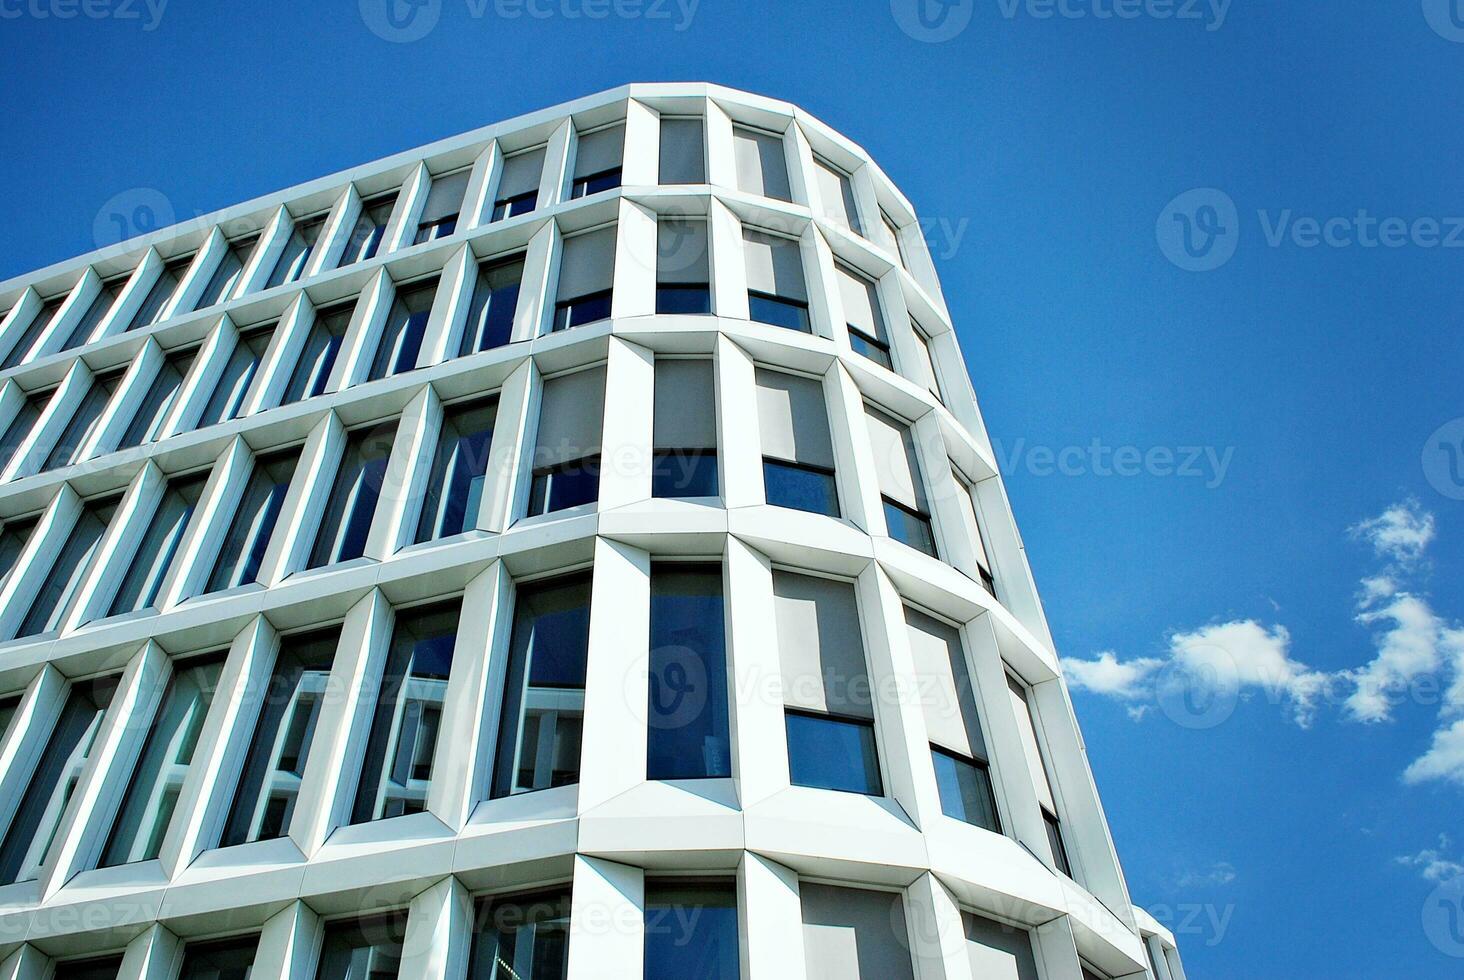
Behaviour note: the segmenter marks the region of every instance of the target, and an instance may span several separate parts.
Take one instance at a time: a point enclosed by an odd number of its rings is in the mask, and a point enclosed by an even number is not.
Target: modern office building
[[[143,236],[0,285],[0,980],[107,978],[834,980],[1184,978],[1171,934],[1132,904],[935,271],[912,207],[861,148],[792,105],[704,84],[634,85],[502,123]]]

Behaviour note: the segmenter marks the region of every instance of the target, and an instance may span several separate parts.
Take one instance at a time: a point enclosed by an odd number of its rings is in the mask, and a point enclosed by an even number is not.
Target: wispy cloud
[[[1189,871],[1180,875],[1176,883],[1179,888],[1188,890],[1197,888],[1218,887],[1232,883],[1237,878],[1236,869],[1229,862],[1218,862],[1206,871]]]
[[[1418,870],[1423,878],[1432,882],[1444,882],[1464,877],[1464,863],[1445,855],[1454,848],[1452,842],[1446,834],[1440,834],[1437,848],[1425,849],[1413,855],[1400,856],[1395,859],[1398,864]]]
[[[1391,560],[1408,563],[1416,561],[1435,537],[1435,522],[1432,514],[1422,510],[1418,501],[1410,498],[1392,506],[1376,517],[1363,521],[1349,529],[1350,533],[1369,542],[1378,554]]]

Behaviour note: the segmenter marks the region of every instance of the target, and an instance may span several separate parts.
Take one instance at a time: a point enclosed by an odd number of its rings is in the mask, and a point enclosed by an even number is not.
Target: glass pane
[[[1056,867],[1064,875],[1072,878],[1072,872],[1062,835],[1058,818],[1044,809],[1042,811],[1049,844]]]
[[[129,564],[122,584],[109,610],[109,616],[151,607],[154,603],[180,547],[209,475],[205,473],[190,477],[171,481],[153,516],[146,535]]]
[[[23,637],[56,631],[75,600],[83,579],[90,569],[92,557],[106,531],[118,504],[115,499],[104,503],[88,504],[79,515],[66,544],[36,596],[17,634]]]
[[[662,451],[656,453],[653,461],[652,484],[652,496],[656,498],[688,498],[715,497],[719,496],[718,457],[714,451]]]
[[[873,795],[883,795],[872,723],[787,711],[785,715],[791,779],[793,785]]]
[[[851,328],[849,334],[850,344],[854,351],[888,369],[894,369],[888,345]]]
[[[783,299],[765,294],[749,292],[749,318],[754,321],[804,332],[811,332],[807,305],[797,301]]]
[[[194,307],[198,310],[207,308],[229,299],[233,291],[237,286],[255,244],[255,239],[228,244],[218,266]]]
[[[455,535],[476,524],[484,487],[497,404],[490,402],[449,409],[445,415],[416,537],[418,542]]]
[[[37,877],[50,848],[62,817],[79,780],[107,707],[117,686],[118,678],[113,676],[73,683],[59,718],[51,732],[0,847],[0,883],[8,884]]]
[[[51,393],[46,392],[29,396],[22,402],[17,413],[0,437],[0,470],[8,465],[24,441],[30,434]]]
[[[326,928],[316,980],[393,980],[398,977],[407,922],[407,912],[401,912],[365,919],[331,923]]]
[[[156,716],[114,824],[99,866],[106,867],[151,860],[158,856],[190,766],[197,743],[224,662],[221,656],[177,667]]]
[[[80,346],[88,342],[98,327],[109,313],[126,280],[125,277],[104,284],[85,314],[73,329],[62,349],[67,350]]]
[[[491,220],[497,221],[534,211],[537,206],[537,189],[498,200],[495,204]]]
[[[43,305],[11,348],[4,360],[0,365],[0,369],[9,369],[21,363],[30,352],[55,317],[67,297],[63,295],[54,298]]]
[[[492,793],[494,798],[578,782],[590,601],[590,576],[586,574],[548,584],[521,588],[517,601]]]
[[[474,940],[467,980],[564,980],[567,976],[567,954],[570,919],[570,895],[564,893],[478,903]]]
[[[304,273],[308,265],[325,218],[321,217],[302,223],[296,224],[285,246],[267,283],[266,288],[270,288],[298,280]]]
[[[558,331],[597,322],[609,318],[611,314],[612,293],[608,290],[560,303],[556,306],[553,331]]]
[[[0,584],[6,580],[18,561],[40,518],[33,517],[26,519],[18,519],[6,521],[0,531]]]
[[[220,846],[228,847],[259,840],[277,839],[287,834],[328,683],[339,636],[337,630],[285,637],[268,683]]]
[[[149,326],[159,321],[168,302],[171,298],[191,262],[191,257],[180,262],[173,262],[165,266],[128,326],[126,330],[131,331]]]
[[[191,943],[186,946],[184,960],[178,980],[248,980],[258,945],[258,936],[249,936],[243,938],[204,943]]]
[[[311,569],[362,557],[385,476],[396,428],[395,422],[351,433],[332,485],[331,495],[321,522],[307,568]]]
[[[932,526],[928,517],[908,510],[888,499],[884,499],[883,506],[890,537],[933,557],[937,556]]]
[[[396,193],[364,202],[356,224],[344,250],[338,266],[342,267],[372,258],[377,254],[392,215],[396,201]]]
[[[657,286],[656,307],[656,314],[711,314],[711,297],[709,287],[704,285],[684,284],[663,284]]]
[[[352,816],[353,824],[425,810],[431,779],[437,739],[460,614],[459,602],[398,613],[388,656],[377,692],[375,711]]]
[[[255,582],[291,481],[298,458],[294,453],[258,459],[238,508],[229,526],[205,591],[209,593]]]
[[[727,777],[731,776],[722,577],[719,566],[657,566],[651,575],[647,778],[664,780]]]
[[[282,404],[288,404],[323,393],[328,383],[354,309],[354,302],[324,310],[318,311],[283,397]]]
[[[764,458],[765,498],[769,505],[778,506],[836,517],[840,516],[836,482],[834,474],[785,462]]]
[[[17,695],[0,700],[0,738],[7,734],[11,723],[20,706],[21,696]]]
[[[274,326],[271,326],[240,337],[219,381],[198,422],[198,428],[234,419],[241,410],[273,335]]]
[[[122,955],[58,963],[53,980],[117,980],[122,964]]]
[[[932,756],[943,813],[947,816],[999,833],[1000,829],[989,773],[985,767],[932,747]]]
[[[90,438],[121,381],[124,371],[120,370],[95,377],[92,385],[76,410],[60,438],[53,447],[41,470],[47,471],[70,464],[78,459],[83,446]]]
[[[157,438],[181,388],[196,355],[196,351],[192,350],[166,357],[144,400],[118,445],[119,449],[133,447]]]
[[[669,883],[647,885],[645,903],[645,980],[740,980],[740,958],[736,885],[687,885]]]
[[[480,266],[472,299],[459,350],[459,357],[502,346],[510,342],[523,271],[523,261],[513,261],[492,266]]]
[[[528,516],[535,516],[596,502],[598,498],[600,467],[600,458],[596,456],[535,474],[531,486]]]
[[[374,380],[391,376],[416,368],[438,283],[434,280],[402,289],[397,294],[387,317],[368,379]]]

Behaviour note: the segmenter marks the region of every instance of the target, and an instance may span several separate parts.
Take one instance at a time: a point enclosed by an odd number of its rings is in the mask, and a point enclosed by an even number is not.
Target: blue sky
[[[266,4],[92,0],[91,14],[62,19],[66,0],[0,0],[6,134],[0,180],[13,194],[0,250],[0,279],[92,249],[110,201],[142,187],[156,192],[179,220],[497,119],[633,80],[707,79],[796,101],[868,147],[922,213],[1061,653],[1074,664],[1075,700],[1133,895],[1177,929],[1192,977],[1457,977],[1463,964],[1441,903],[1464,891],[1464,744],[1442,752],[1464,698],[1455,630],[1464,609],[1459,538],[1464,492],[1439,444],[1464,440],[1460,389],[1464,217],[1463,32],[1445,0],[959,0],[918,20],[913,0],[817,5],[724,0],[532,0],[480,0],[441,0],[436,28],[407,44],[373,34],[356,0]]]

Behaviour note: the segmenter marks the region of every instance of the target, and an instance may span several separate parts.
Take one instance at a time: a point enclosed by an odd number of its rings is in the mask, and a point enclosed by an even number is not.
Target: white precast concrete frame
[[[1029,930],[1039,975],[1056,980],[1095,975],[1183,980],[1172,936],[1130,902],[1043,614],[928,251],[911,206],[861,148],[790,104],[703,84],[632,85],[481,129],[145,236],[0,284],[0,352],[17,352],[0,375],[0,430],[6,438],[0,517],[17,542],[0,597],[0,691],[18,699],[0,748],[0,818],[10,820],[73,682],[108,673],[120,678],[36,877],[0,887],[0,977],[43,977],[56,960],[122,951],[121,977],[174,977],[186,942],[258,933],[254,978],[308,978],[315,972],[325,922],[337,916],[409,909],[402,976],[459,979],[466,973],[475,897],[557,886],[571,889],[570,978],[640,976],[646,877],[693,875],[736,880],[744,978],[806,976],[800,886],[814,881],[899,894],[916,978],[975,980],[963,913]],[[791,784],[774,601],[774,570],[812,573],[853,583],[873,689],[882,796],[815,790]],[[653,558],[720,562],[725,585],[732,778],[692,782],[646,780],[650,571]],[[525,581],[588,568],[593,579],[578,784],[489,799],[516,591]],[[399,610],[444,597],[462,601],[433,771],[422,812],[353,824],[350,810],[382,661]],[[316,733],[285,837],[232,847],[217,846],[282,635],[325,626],[340,636]],[[957,628],[975,690],[1002,834],[943,815],[904,608],[913,606]],[[98,868],[98,858],[175,662],[214,651],[228,651],[155,861]],[[815,378],[825,395],[842,519],[767,505],[757,407],[759,368]],[[605,370],[599,502],[526,518],[544,380],[595,366]],[[653,387],[657,357],[710,358],[714,374],[721,499],[652,499]],[[414,544],[444,407],[486,394],[498,400],[486,479],[465,534]],[[361,557],[308,569],[311,545],[351,432],[395,422],[395,435]],[[209,593],[204,584],[258,459],[283,448],[299,455],[255,583]],[[867,409],[908,425],[938,559],[891,538]],[[808,333],[750,320],[744,229],[794,240],[806,280]],[[565,237],[614,223],[611,316],[570,330],[552,330]],[[690,216],[707,221],[711,315],[657,314],[657,220]],[[149,609],[109,613],[173,477],[208,473]],[[523,271],[508,344],[458,357],[480,261],[519,255]],[[54,629],[12,640],[89,505],[119,499]],[[366,380],[400,288],[436,276],[436,293],[412,371]],[[329,374],[313,396],[281,404],[321,310],[359,296]],[[734,128],[782,136],[790,202],[740,190]],[[573,197],[577,134],[623,123],[622,186]],[[705,182],[658,185],[662,117],[703,119]],[[859,352],[843,269],[872,281],[892,369]],[[493,221],[507,162],[527,149],[544,155],[535,208]],[[419,234],[434,180],[467,169],[456,227]],[[364,202],[399,191],[373,257],[348,261]],[[68,463],[46,462],[99,382],[122,372]],[[229,365],[253,326],[276,323],[271,338],[243,381]],[[258,234],[214,304],[195,310],[240,239]],[[179,283],[150,322],[134,322],[170,262]],[[152,400],[172,355],[196,351],[161,409]],[[198,424],[224,383],[240,386],[232,416]],[[157,413],[151,438],[119,450],[141,410]],[[1071,877],[1049,843],[1045,809],[1059,821]],[[1014,710],[1008,676],[1025,689],[1031,726]],[[295,233],[319,219],[316,244],[301,253]],[[108,308],[92,311],[106,283],[118,292]],[[850,181],[838,202],[826,200],[841,171]],[[298,275],[274,286],[283,255]]]

